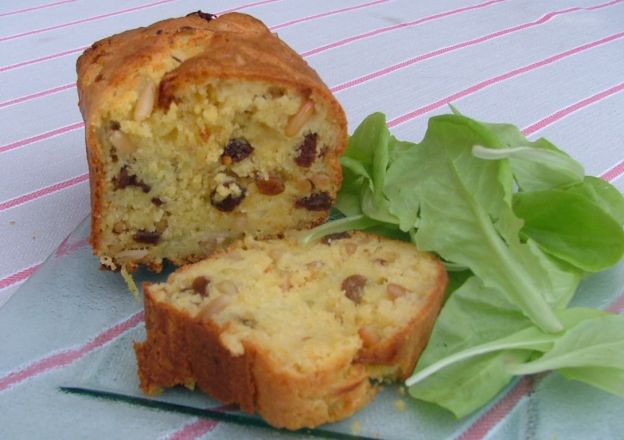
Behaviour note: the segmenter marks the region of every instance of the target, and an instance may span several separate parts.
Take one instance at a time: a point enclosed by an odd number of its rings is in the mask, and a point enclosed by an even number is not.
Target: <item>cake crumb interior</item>
[[[327,244],[319,242],[306,247],[296,246],[289,240],[257,241],[249,238],[217,258],[207,259],[170,276],[168,282],[149,288],[156,300],[166,302],[196,319],[213,321],[222,329],[220,339],[232,354],[241,355],[249,345],[272,355],[276,365],[294,374],[305,374],[348,358],[352,359],[360,349],[392,336],[407,324],[424,305],[438,282],[438,264],[430,255],[416,251],[412,244],[385,240],[365,234],[354,234],[349,238],[332,241]],[[386,373],[378,369],[379,376]]]

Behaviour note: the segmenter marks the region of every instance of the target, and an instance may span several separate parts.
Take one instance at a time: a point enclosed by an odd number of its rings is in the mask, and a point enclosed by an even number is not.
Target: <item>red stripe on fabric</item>
[[[213,430],[218,424],[218,422],[213,420],[199,419],[184,425],[179,429],[165,438],[168,440],[190,440],[195,438],[200,437]]]
[[[77,122],[72,124],[45,132],[37,135],[0,146],[0,153],[4,152],[40,141],[54,137],[62,134],[80,129],[84,127],[84,122]]]
[[[64,4],[69,3],[75,2],[77,0],[63,0],[47,4],[26,8],[9,12],[0,13],[0,17],[4,17],[37,10],[48,8]]]
[[[519,68],[514,69],[505,73],[488,79],[439,100],[433,103],[428,104],[417,109],[399,116],[387,122],[389,127],[394,127],[422,115],[454,102],[488,87],[498,83],[520,75],[568,57],[624,37],[624,32],[619,32],[592,42],[584,44]]]
[[[624,82],[589,97],[579,101],[560,110],[538,121],[523,129],[523,134],[527,136],[534,133],[551,124],[583,108],[600,101],[612,95],[624,90]]]
[[[60,92],[66,90],[72,89],[76,87],[76,83],[70,83],[55,87],[45,90],[31,94],[8,100],[0,103],[0,108],[3,108],[28,101],[34,99],[46,96]]]
[[[603,173],[600,177],[607,181],[612,182],[623,174],[624,174],[624,160],[618,163],[608,170]]]
[[[72,54],[84,51],[89,46],[81,47],[64,51],[38,58],[25,61],[10,65],[0,67],[0,72],[8,71],[31,65],[50,60],[66,56]]]
[[[339,9],[297,19],[268,27],[272,30],[276,30],[297,24],[303,22],[325,17],[337,14],[356,10],[376,5],[387,2],[390,0],[377,0],[370,2],[366,3],[355,6]]]
[[[100,333],[96,336],[77,348],[68,349],[52,354],[46,356],[4,376],[0,377],[0,392],[4,391],[28,379],[46,372],[63,367],[79,359],[90,352],[106,344],[124,333],[140,324],[144,317],[143,311],[140,311]]]
[[[0,290],[4,289],[14,284],[25,280],[31,276],[41,265],[43,263],[39,263],[34,265],[15,273],[8,276],[0,280]]]
[[[94,16],[61,24],[19,33],[0,37],[0,42],[14,40],[23,37],[37,34],[81,24],[106,18],[108,18],[149,8],[177,1],[179,0],[158,0],[160,1],[145,4],[130,8],[128,8],[113,12]]]
[[[474,5],[446,11],[412,21],[390,26],[380,28],[350,37],[331,43],[303,52],[300,55],[304,58],[357,41],[387,32],[409,27],[461,13],[482,8],[505,1],[507,0],[491,0]]]
[[[402,69],[423,61],[457,50],[491,40],[522,30],[543,24],[558,16],[563,14],[585,10],[589,11],[613,5],[624,2],[624,0],[615,0],[607,3],[602,3],[593,7],[581,8],[583,7],[575,7],[547,13],[536,20],[517,25],[476,38],[458,43],[407,59],[401,62],[337,85],[332,87],[331,91],[335,93],[339,92]]]
[[[0,211],[6,210],[37,199],[56,192],[76,185],[88,180],[88,174],[83,174],[72,178],[37,190],[0,203]]]

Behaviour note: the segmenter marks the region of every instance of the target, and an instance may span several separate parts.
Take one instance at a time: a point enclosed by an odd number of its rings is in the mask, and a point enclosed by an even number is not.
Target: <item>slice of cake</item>
[[[270,425],[292,429],[315,426],[347,417],[373,399],[382,381],[403,379],[410,375],[427,340],[442,303],[447,277],[444,266],[433,255],[417,251],[413,244],[394,241],[363,233],[329,237],[306,247],[291,239],[259,241],[246,238],[202,261],[182,268],[171,275],[165,284],[144,284],[147,341],[135,345],[142,390],[150,394],[175,385],[195,386],[223,403],[237,403],[245,411],[259,413]]]
[[[108,268],[133,270],[141,263],[158,272],[165,258],[179,264],[196,261],[210,254],[216,246],[248,233],[258,237],[278,236],[287,230],[312,227],[325,221],[342,179],[339,158],[347,143],[346,121],[343,110],[325,85],[305,61],[257,20],[238,12],[217,17],[199,12],[180,18],[167,20],[142,28],[128,31],[94,43],[77,61],[80,108],[86,124],[86,142],[92,197],[92,225],[90,243],[102,263]]]

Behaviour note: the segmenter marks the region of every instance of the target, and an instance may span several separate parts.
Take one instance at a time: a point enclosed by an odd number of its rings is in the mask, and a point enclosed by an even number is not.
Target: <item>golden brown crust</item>
[[[219,330],[212,322],[204,323],[194,320],[189,320],[187,316],[169,305],[155,302],[149,293],[149,283],[144,284],[146,327],[150,337],[145,343],[135,344],[138,363],[151,368],[138,369],[142,388],[149,393],[155,393],[162,387],[171,387],[177,385],[190,386],[197,383],[202,390],[225,403],[238,403],[243,410],[253,412],[254,387],[250,371],[249,356],[236,357],[231,355],[228,350],[219,343]]]
[[[373,399],[379,389],[368,382],[368,375],[362,364],[349,365],[349,359],[344,359],[342,365],[331,365],[323,371],[319,371],[312,377],[305,375],[295,376],[285,374],[267,353],[262,353],[250,344],[245,344],[245,353],[240,356],[234,356],[223,346],[219,337],[221,330],[214,323],[192,318],[169,305],[155,300],[146,282],[144,289],[146,330],[148,336],[145,342],[135,344],[141,388],[147,393],[154,394],[164,387],[180,385],[191,386],[195,384],[203,391],[224,403],[237,403],[242,410],[250,413],[257,412],[273,426],[297,429],[305,426],[311,427],[341,419],[350,415]]]
[[[299,56],[258,20],[245,14],[231,13],[210,20],[207,14],[195,13],[188,16],[161,21],[146,27],[127,31],[96,42],[80,56],[77,62],[79,105],[86,127],[86,145],[89,168],[91,190],[92,222],[90,242],[94,249],[100,249],[104,169],[95,129],[103,112],[115,102],[115,96],[127,90],[136,90],[143,72],[148,69],[160,77],[158,103],[165,108],[176,99],[176,91],[203,78],[215,78],[266,81],[277,85],[281,84],[298,89],[302,95],[314,100],[328,103],[331,110],[329,116],[342,129],[330,163],[338,187],[341,181],[340,155],[347,146],[347,123],[342,108],[314,70]],[[182,61],[177,68],[167,71],[165,62],[171,59],[174,47],[195,53],[191,58]]]

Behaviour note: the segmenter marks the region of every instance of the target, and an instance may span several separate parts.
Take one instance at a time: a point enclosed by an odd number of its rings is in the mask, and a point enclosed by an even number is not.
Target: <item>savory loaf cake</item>
[[[278,236],[288,229],[307,228],[324,222],[341,182],[339,158],[347,143],[346,118],[337,100],[305,61],[255,18],[235,12],[218,17],[197,11],[185,17],[167,20],[100,40],[84,52],[77,64],[80,107],[86,126],[86,142],[92,197],[92,225],[90,243],[103,264],[112,269],[125,268],[132,271],[141,263],[159,272],[164,258],[179,264],[199,260],[219,245],[247,232],[259,237]]]
[[[166,283],[144,285],[147,340],[135,345],[141,388],[149,394],[180,384],[191,388],[195,386],[223,403],[238,403],[243,411],[259,413],[270,425],[292,429],[315,426],[347,417],[374,398],[381,381],[404,379],[411,374],[417,359],[426,343],[442,302],[447,278],[445,268],[435,257],[417,250],[413,245],[363,233],[327,237],[319,242],[304,246],[291,239],[258,241],[246,238],[200,262],[186,266],[169,276]]]

